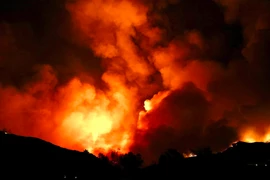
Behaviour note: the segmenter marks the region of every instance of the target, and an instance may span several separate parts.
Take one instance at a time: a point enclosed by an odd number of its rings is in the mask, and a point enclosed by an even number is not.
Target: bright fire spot
[[[150,99],[149,101],[148,99],[144,101],[144,108],[147,112],[151,110],[152,109],[152,105]]]
[[[193,153],[183,153],[183,155],[185,158],[196,157],[197,155]]]
[[[87,114],[84,114],[80,112],[74,112],[65,120],[66,126],[69,126],[68,129],[80,129],[79,136],[86,134],[91,131],[92,139],[95,143],[100,135],[103,134],[110,132],[112,125],[112,123],[108,114],[103,114],[95,112],[91,112]]]

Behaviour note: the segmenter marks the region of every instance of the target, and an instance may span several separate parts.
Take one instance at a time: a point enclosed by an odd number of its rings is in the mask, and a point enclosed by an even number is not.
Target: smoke
[[[236,140],[253,141],[268,141],[270,136],[269,107],[269,71],[270,25],[269,2],[262,0],[257,3],[247,0],[160,0],[156,1],[104,0],[49,1],[37,3],[30,0],[23,4],[13,0],[17,5],[9,1],[1,1],[0,18],[0,106],[1,110],[0,121],[0,128],[6,128],[17,134],[38,137],[68,148],[81,150],[86,149],[94,153],[107,152],[113,149],[121,152],[134,151],[141,153],[147,162],[157,158],[159,154],[169,148],[175,148],[183,152],[191,149],[209,146],[216,151],[223,150]]]

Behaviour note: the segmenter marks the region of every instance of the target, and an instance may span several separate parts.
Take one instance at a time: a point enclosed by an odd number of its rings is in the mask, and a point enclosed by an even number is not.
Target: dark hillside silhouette
[[[101,178],[111,176],[109,177],[114,177],[112,166],[103,162],[103,161],[91,154],[65,149],[39,139],[30,137],[23,137],[11,134],[6,134],[5,132],[1,132],[1,161],[4,166],[1,172],[0,176],[12,178],[31,177],[38,179],[44,179],[52,177],[57,177],[61,178],[65,176],[66,177],[78,178],[83,175],[84,178],[89,178],[95,175]],[[1,180],[6,178],[0,178]]]
[[[0,176],[0,180],[11,179],[20,179],[24,178],[31,179],[119,179],[173,179],[177,178],[180,179],[184,177],[195,178],[199,176],[202,178],[229,178],[234,177],[242,178],[255,176],[257,179],[264,176],[269,178],[270,162],[270,143],[251,143],[239,142],[234,144],[230,147],[222,152],[214,153],[209,148],[205,148],[191,151],[198,156],[195,157],[185,158],[181,153],[174,149],[170,149],[160,155],[158,162],[146,167],[142,167],[143,159],[140,154],[135,154],[131,152],[126,154],[118,154],[112,151],[111,158],[101,154],[97,157],[93,155],[86,150],[83,152],[74,151],[59,147],[50,143],[36,138],[19,136],[2,131],[0,131],[0,157],[2,166]]]

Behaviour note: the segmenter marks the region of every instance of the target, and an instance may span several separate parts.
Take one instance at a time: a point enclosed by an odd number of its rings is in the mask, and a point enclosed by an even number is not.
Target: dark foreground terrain
[[[0,180],[11,179],[80,179],[96,179],[100,180],[105,179],[170,179],[207,178],[213,179],[236,178],[247,178],[266,179],[270,178],[270,143],[250,143],[238,142],[223,152],[214,154],[209,150],[205,150],[198,153],[196,157],[185,158],[175,150],[169,150],[160,156],[158,163],[152,165],[147,167],[141,168],[142,160],[139,155],[135,155],[132,153],[120,156],[113,161],[108,160],[108,158],[102,155],[97,157],[87,152],[81,152],[65,149],[39,139],[35,138],[18,136],[1,131],[0,136],[0,155],[1,165]]]

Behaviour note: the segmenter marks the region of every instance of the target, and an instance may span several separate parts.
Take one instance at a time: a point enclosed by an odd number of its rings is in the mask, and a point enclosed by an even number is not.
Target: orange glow
[[[192,153],[185,153],[182,155],[186,158],[195,157],[198,156]]]
[[[247,129],[249,130],[244,131],[242,135],[241,140],[245,142],[251,142],[249,143],[256,142],[269,142],[270,140],[270,131],[268,131],[265,133],[260,135],[259,133],[255,133],[257,132],[251,129]]]
[[[30,65],[35,73],[26,76],[26,80],[13,86],[0,83],[0,128],[11,129],[15,134],[38,137],[64,147],[79,150],[86,149],[93,154],[106,153],[115,150],[120,153],[125,153],[131,150],[137,150],[150,156],[148,151],[163,151],[171,146],[181,149],[191,149],[202,143],[218,144],[218,148],[222,149],[223,143],[219,143],[224,136],[226,146],[237,139],[248,142],[261,141],[265,142],[270,140],[270,129],[266,130],[262,127],[254,128],[258,123],[257,112],[268,111],[269,107],[260,111],[252,106],[257,106],[256,102],[262,102],[260,95],[257,96],[251,84],[255,81],[258,86],[257,79],[266,76],[258,73],[257,69],[248,69],[253,65],[246,65],[253,60],[240,61],[236,60],[224,68],[216,57],[220,58],[219,53],[229,58],[233,48],[222,47],[232,43],[225,42],[228,32],[216,32],[212,36],[204,37],[204,33],[183,29],[183,34],[171,34],[183,26],[171,26],[169,15],[162,14],[163,8],[154,10],[155,6],[167,6],[171,1],[154,4],[150,1],[130,0],[78,0],[67,2],[66,7],[70,31],[70,36],[62,42],[68,42],[67,48],[76,47],[72,53],[63,51],[62,61],[69,63],[69,55],[74,56],[82,52],[84,58],[72,57],[81,66],[90,63],[82,70],[72,65],[71,76],[64,66],[52,64]],[[28,55],[25,50],[17,51],[18,47],[14,45],[17,39],[12,37],[6,48],[15,49],[18,54]],[[2,60],[2,55],[13,53],[0,51],[1,67],[7,63]],[[214,53],[215,44],[222,38],[222,41]],[[266,117],[263,124],[267,124],[270,115],[266,113]],[[97,63],[98,74],[86,68],[95,69]],[[194,157],[192,153],[183,155],[187,157]],[[11,27],[6,34],[12,35]],[[11,62],[12,71],[16,63]],[[265,92],[261,86],[258,92]],[[41,46],[41,52],[47,52]],[[247,49],[253,55],[255,51]],[[184,22],[183,28],[189,23]],[[1,33],[0,38],[6,35]],[[58,24],[53,22],[45,24]],[[223,28],[215,28],[218,31]]]
[[[159,93],[155,94],[151,100],[145,100],[144,103],[144,107],[147,112],[158,106],[161,101],[167,96],[169,95],[170,91],[160,91]]]
[[[96,148],[103,149],[105,152],[111,149],[121,149],[124,153],[129,142],[129,128],[120,130],[118,129],[126,115],[127,110],[125,104],[128,104],[123,97],[119,94],[117,92],[111,95],[107,95],[98,91],[91,85],[82,83],[77,79],[73,79],[68,85],[67,87],[62,88],[59,92],[61,97],[66,99],[67,101],[63,103],[62,114],[58,115],[64,118],[60,127],[59,126],[59,131],[63,133],[63,138],[69,140],[69,142],[63,141],[63,139],[59,142],[65,146],[71,146],[72,140],[74,140],[74,144],[78,143],[90,152],[94,152]],[[77,137],[74,139],[74,134]],[[113,136],[109,138],[106,136],[112,136]],[[116,134],[111,134],[112,132]]]
[[[144,119],[143,119],[147,114],[149,112],[154,108],[158,107],[159,103],[167,96],[169,95],[170,91],[160,91],[160,92],[154,95],[151,100],[149,99],[145,100],[144,103],[144,111],[141,111],[139,114],[139,116],[137,128],[140,129],[144,129],[144,130],[148,129],[148,124],[144,122]]]
[[[37,69],[37,81],[26,83],[24,92],[12,87],[1,87],[1,104],[9,104],[1,111],[5,112],[1,119],[10,119],[0,125],[9,128],[16,133],[23,135],[27,135],[36,136],[68,148],[81,150],[85,149],[96,154],[100,152],[107,153],[108,151],[118,149],[119,152],[124,153],[128,151],[131,143],[139,114],[137,105],[138,101],[138,85],[142,86],[147,76],[151,75],[153,68],[146,62],[144,57],[138,54],[136,46],[130,37],[135,35],[135,31],[134,27],[139,27],[147,23],[147,7],[140,3],[125,0],[121,1],[108,0],[102,1],[97,0],[89,1],[85,1],[81,0],[74,3],[68,3],[66,7],[70,11],[74,27],[80,33],[75,33],[76,37],[83,45],[87,44],[93,51],[95,55],[104,61],[104,72],[101,78],[108,88],[104,90],[95,86],[88,82],[83,82],[79,77],[75,77],[66,84],[59,86],[56,74],[50,65],[46,65],[42,66]],[[128,86],[128,81],[133,83]],[[148,29],[146,31],[150,32],[152,30]],[[18,123],[11,123],[15,121]]]

